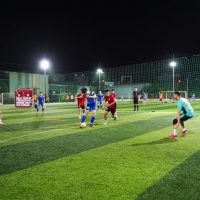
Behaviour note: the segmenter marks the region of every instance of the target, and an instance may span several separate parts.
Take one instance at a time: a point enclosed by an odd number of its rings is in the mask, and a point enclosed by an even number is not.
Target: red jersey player
[[[107,109],[105,110],[104,117],[105,121],[104,124],[107,124],[108,112],[111,112],[112,116],[114,119],[115,121],[117,117],[116,114],[116,99],[114,95],[112,94],[110,94],[109,90],[105,90],[105,92],[104,101],[107,102]]]
[[[82,90],[82,88],[78,94],[77,94],[75,98],[77,99],[78,111],[78,115],[80,120],[81,118],[81,109],[83,114],[85,111],[85,105],[86,99],[84,94]]]

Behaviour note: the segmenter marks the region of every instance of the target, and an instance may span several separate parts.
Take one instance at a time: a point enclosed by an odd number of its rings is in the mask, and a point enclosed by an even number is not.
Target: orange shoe
[[[173,134],[169,135],[170,140],[171,139],[175,139],[179,137],[178,136]]]

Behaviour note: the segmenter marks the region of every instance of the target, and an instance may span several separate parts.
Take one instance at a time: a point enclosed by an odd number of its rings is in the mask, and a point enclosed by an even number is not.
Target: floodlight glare
[[[49,68],[50,64],[48,60],[44,59],[40,62],[40,65],[43,70],[47,70]]]
[[[172,67],[176,67],[177,63],[175,61],[171,61],[173,62],[170,62],[170,66]]]
[[[98,70],[97,68],[97,73],[99,74],[103,73],[103,70],[99,68]]]

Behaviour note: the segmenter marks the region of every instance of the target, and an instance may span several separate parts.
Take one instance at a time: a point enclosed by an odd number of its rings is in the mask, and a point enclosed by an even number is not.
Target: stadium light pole
[[[174,61],[171,61],[170,63],[170,67],[172,67],[173,71],[173,93],[175,90],[175,68],[177,65],[178,64]]]
[[[41,69],[45,70],[44,71],[45,77],[45,100],[46,102],[47,93],[46,95],[47,89],[47,71],[50,65],[50,62],[46,59],[44,59],[40,61],[40,65]]]
[[[101,76],[101,75],[103,72],[103,71],[100,67],[98,70],[97,68],[97,73],[99,77],[99,90],[100,90]]]

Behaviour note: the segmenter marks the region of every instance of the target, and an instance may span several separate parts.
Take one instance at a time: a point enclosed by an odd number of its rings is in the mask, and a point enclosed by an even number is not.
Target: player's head
[[[99,90],[99,94],[102,94],[101,90],[100,92]]]
[[[107,98],[110,94],[110,91],[109,90],[105,90],[105,95]]]
[[[174,92],[173,96],[177,101],[181,96],[180,92],[176,91],[177,92]]]
[[[81,90],[82,93],[85,94],[87,93],[87,88],[83,87]]]
[[[115,94],[115,90],[114,89],[111,90],[113,94],[114,92]]]
[[[40,92],[40,96],[42,96],[42,94],[44,93]]]
[[[133,90],[137,92],[139,90],[136,88]]]

